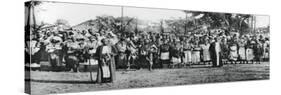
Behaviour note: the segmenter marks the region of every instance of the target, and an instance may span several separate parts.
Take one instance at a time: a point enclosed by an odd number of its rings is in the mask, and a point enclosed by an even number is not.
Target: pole
[[[185,31],[185,35],[187,32],[187,13],[185,13],[185,25],[184,27]]]
[[[254,16],[252,16],[251,21],[252,30],[251,33],[255,32],[254,31]]]
[[[125,6],[121,6],[121,20],[122,18],[121,23],[121,31],[123,34],[123,25],[124,21],[123,14],[123,7]]]
[[[91,69],[90,69],[89,70],[90,74],[90,78],[93,83],[92,73]],[[89,69],[90,67],[91,65],[91,60],[90,59],[92,58],[87,59],[89,60]]]
[[[254,33],[256,33],[256,17],[254,15]]]
[[[135,34],[139,33],[138,32],[138,18],[136,16],[136,23]]]

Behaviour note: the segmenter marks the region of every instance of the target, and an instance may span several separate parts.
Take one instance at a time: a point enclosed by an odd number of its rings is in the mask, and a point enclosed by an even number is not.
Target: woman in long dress
[[[109,40],[107,40],[106,38],[102,40],[102,44],[104,45],[99,46],[97,50],[98,63],[97,81],[97,83],[113,82],[112,83],[115,81],[115,69],[114,56],[116,52],[116,51],[112,45],[111,47]]]
[[[193,44],[192,57],[192,63],[195,64],[199,64],[200,62],[200,52],[201,48],[199,47],[198,42],[195,42],[194,46]]]
[[[228,60],[229,50],[228,45],[229,47],[227,40],[226,36],[225,38],[224,36],[221,41],[221,59],[223,64],[226,64]]]
[[[127,67],[128,63],[127,65],[127,46],[128,48],[127,43],[125,40],[125,39],[122,38],[117,44],[116,42],[116,46],[118,50],[118,54],[116,62],[117,64],[116,63],[117,68]]]
[[[254,61],[254,52],[253,48],[255,43],[257,43],[253,40],[249,40],[246,47],[246,59],[248,64],[250,60],[251,61],[253,65]]]
[[[75,42],[74,38],[71,38],[67,40],[66,45],[67,49],[66,47],[66,52],[65,61],[67,70],[73,70],[73,72],[78,72],[79,62],[78,56],[79,54],[78,49],[79,51],[79,46],[77,42]]]
[[[192,60],[192,55],[191,51],[192,47],[191,49],[191,42],[190,44],[189,40],[186,40],[183,46],[184,57],[183,60],[184,64],[189,65],[190,65],[192,61],[191,58]]]
[[[210,45],[208,41],[207,40],[204,42],[205,43],[201,45],[202,52],[203,54],[203,58],[202,58],[204,63],[210,62],[211,58],[210,59],[210,54],[209,49]]]
[[[269,51],[270,51],[269,48],[270,50],[269,46],[270,48],[269,43],[269,39],[267,38],[265,38],[265,42],[263,44],[263,49],[264,53],[263,54],[263,58],[265,61],[269,61],[269,54],[270,56]]]
[[[246,42],[245,42],[244,38],[241,38],[238,43],[239,48],[238,51],[238,57],[239,55],[238,59],[240,62],[241,63],[245,64],[246,62],[246,51],[245,46]]]
[[[48,59],[51,65],[53,70],[59,70],[59,67],[62,66],[62,62],[61,58],[62,59],[60,55],[62,51],[62,45],[61,47],[62,39],[60,37],[56,36],[53,36],[49,37],[49,42],[47,46],[46,47],[46,51],[47,51],[49,55]]]
[[[178,65],[178,68],[181,62],[181,47],[179,42],[176,42],[175,46],[174,47],[171,52],[171,63],[172,61],[171,68],[172,68],[176,65]]]
[[[159,48],[160,52],[159,50],[160,54],[160,60],[161,64],[163,67],[169,64],[170,58],[170,52],[171,48],[169,44],[168,45],[168,40],[165,39],[163,44],[161,45],[160,46],[160,50]]]
[[[214,39],[214,40],[210,45],[209,49],[211,57],[212,63],[213,64],[212,67],[219,67],[223,66],[222,60],[220,59],[222,59],[221,56],[221,52],[222,48],[221,50],[221,44],[219,38],[218,37]]]
[[[145,41],[141,41],[140,44],[139,49],[138,53],[139,51],[138,68],[141,69],[149,66],[146,65],[150,62],[148,61],[149,55],[148,57],[149,44],[148,46],[149,41],[147,40]]]
[[[230,43],[230,45],[229,49],[230,47],[229,51],[230,49],[229,54],[229,58],[232,64],[235,63],[235,65],[238,58],[238,47],[236,41],[234,41]]]
[[[260,41],[255,41],[257,42],[254,46],[253,51],[254,49],[254,55],[255,55],[254,59],[256,62],[256,63],[260,64],[262,60],[263,51],[262,44]]]
[[[94,59],[95,56],[94,56],[96,53],[97,49],[99,45],[98,44],[97,38],[93,36],[90,36],[88,42],[87,40],[85,48],[87,53],[85,55],[86,61],[84,66],[85,70],[88,70],[89,68],[89,66],[94,65],[98,63],[98,59],[97,61],[95,57]]]

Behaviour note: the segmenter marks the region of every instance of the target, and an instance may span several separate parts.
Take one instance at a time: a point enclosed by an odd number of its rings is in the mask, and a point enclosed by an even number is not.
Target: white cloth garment
[[[162,52],[160,56],[161,60],[168,60],[169,58],[169,52],[163,52],[165,53]]]
[[[219,55],[220,49],[221,51],[220,45],[217,41],[215,44],[216,55],[217,57],[216,61],[217,59],[217,64],[216,62],[217,66],[219,66],[219,62],[220,56]]]
[[[109,46],[104,46],[102,49],[102,54],[107,54],[111,53],[111,50]]]

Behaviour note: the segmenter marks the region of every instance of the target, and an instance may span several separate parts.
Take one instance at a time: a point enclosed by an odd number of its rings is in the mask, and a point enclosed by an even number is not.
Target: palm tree
[[[25,6],[27,9],[27,17],[26,21],[27,21],[25,28],[25,30],[27,33],[31,32],[32,29],[34,32],[37,30],[36,25],[35,10],[34,11],[35,6],[37,6],[43,3],[41,2],[43,1],[27,1],[29,2],[25,2]]]

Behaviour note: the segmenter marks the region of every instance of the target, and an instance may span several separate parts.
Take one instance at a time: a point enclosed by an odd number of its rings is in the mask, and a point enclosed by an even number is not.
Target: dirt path
[[[49,72],[31,71],[31,91],[33,95],[42,94],[58,93],[73,92],[94,91],[114,89],[134,88],[145,87],[167,86],[174,85],[194,84],[203,83],[224,82],[231,81],[254,80],[265,79],[269,79],[269,63],[263,63],[261,64],[246,64],[226,65],[221,68],[202,67],[198,68],[192,68],[170,69],[158,69],[151,71],[151,72],[145,69],[134,71],[120,71],[116,72],[117,81],[113,84],[112,83],[102,84],[96,84],[91,82],[89,72],[72,73],[70,72]],[[93,79],[96,80],[96,74],[94,71],[93,75]]]

